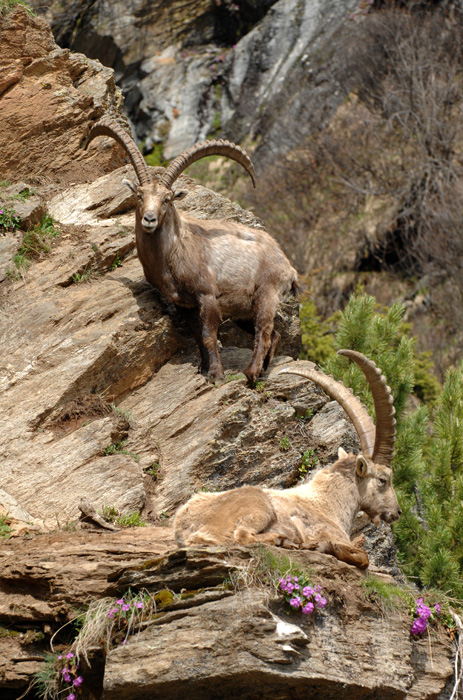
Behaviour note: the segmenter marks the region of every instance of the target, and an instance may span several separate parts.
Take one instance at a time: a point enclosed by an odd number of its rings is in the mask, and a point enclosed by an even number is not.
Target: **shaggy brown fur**
[[[136,239],[138,254],[147,280],[160,291],[168,301],[187,311],[185,315],[201,352],[201,370],[212,380],[224,378],[224,373],[217,346],[217,330],[222,319],[229,317],[254,322],[255,340],[253,356],[245,372],[249,382],[254,383],[262,369],[268,367],[280,336],[274,329],[274,319],[281,300],[291,292],[296,294],[298,287],[297,274],[273,238],[264,231],[226,220],[197,220],[179,213],[174,206],[174,200],[184,196],[185,192],[174,193],[162,183],[153,183],[138,188],[141,199],[136,211]]]

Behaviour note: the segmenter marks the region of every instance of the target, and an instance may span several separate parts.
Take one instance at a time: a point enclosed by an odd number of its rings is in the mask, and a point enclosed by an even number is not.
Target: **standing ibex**
[[[210,155],[219,154],[229,157],[242,165],[254,182],[254,169],[248,156],[240,147],[227,141],[217,140],[195,145],[177,157],[159,179],[152,177],[135,143],[119,124],[109,117],[103,117],[90,131],[86,145],[98,135],[109,135],[124,147],[136,172],[139,185],[125,181],[138,196],[136,215],[136,242],[138,254],[147,280],[163,294],[167,301],[189,311],[185,314],[201,353],[201,369],[210,379],[222,379],[224,375],[217,344],[217,328],[224,317],[253,322],[255,334],[254,350],[251,361],[245,372],[248,382],[254,383],[262,368],[267,369],[279,338],[278,332],[274,330],[274,318],[280,302],[289,292],[297,293],[297,274],[274,239],[264,231],[250,228],[236,222],[224,220],[198,220],[177,212],[174,202],[184,197],[188,192],[172,190],[174,182],[191,163]]]
[[[401,512],[391,481],[391,462],[395,437],[394,407],[390,389],[377,366],[362,354],[351,350],[338,351],[355,361],[365,373],[373,396],[376,415],[376,426],[358,399],[341,383],[318,371],[295,368],[284,369],[281,373],[299,374],[317,383],[342,406],[354,424],[361,444],[361,454],[354,456],[340,450],[340,458],[332,465],[317,472],[308,483],[286,490],[267,489],[253,486],[245,486],[225,492],[196,494],[178,510],[174,523],[176,543],[180,547],[201,544],[243,544],[263,542],[290,548],[315,549],[335,556],[343,561],[365,569],[368,565],[368,555],[350,537],[356,514],[362,509],[376,525],[382,520],[390,523],[398,519]]]

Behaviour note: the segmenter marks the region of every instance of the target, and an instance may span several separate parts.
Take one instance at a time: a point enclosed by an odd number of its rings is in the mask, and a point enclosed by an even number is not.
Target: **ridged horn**
[[[330,396],[339,403],[354,425],[360,441],[362,454],[372,458],[376,463],[390,466],[393,452],[395,437],[395,421],[394,416],[395,410],[393,406],[391,392],[381,371],[374,362],[365,357],[362,353],[350,350],[341,350],[337,352],[355,361],[364,372],[372,392],[375,408],[377,424],[377,428],[365,408],[357,397],[339,381],[318,371],[300,368],[284,368],[279,374],[287,373],[300,375],[313,381],[317,384]]]
[[[176,179],[193,163],[205,157],[212,155],[223,155],[239,163],[247,172],[250,176],[255,188],[255,172],[251,160],[245,151],[239,146],[226,140],[220,139],[198,143],[191,147],[175,158],[166,170],[165,174],[162,176],[161,181],[165,186],[171,188]]]
[[[376,433],[372,457],[373,461],[386,466],[390,466],[393,454],[396,430],[395,409],[393,403],[392,393],[386,379],[376,364],[357,351],[344,349],[337,352],[351,359],[362,369],[369,384],[375,406],[376,422]]]
[[[126,151],[136,172],[140,185],[144,185],[149,184],[151,180],[147,166],[140,151],[131,137],[121,126],[116,120],[108,116],[105,116],[95,123],[91,129],[88,136],[84,147],[87,148],[90,142],[98,136],[103,135],[111,137],[117,141]]]
[[[285,373],[292,374],[296,374],[308,378],[317,384],[330,396],[340,404],[351,420],[355,428],[360,441],[362,453],[369,457],[372,453],[374,448],[375,434],[375,426],[373,421],[360,401],[353,393],[340,382],[335,380],[332,376],[326,375],[320,371],[300,368],[285,368],[278,373],[281,374]]]

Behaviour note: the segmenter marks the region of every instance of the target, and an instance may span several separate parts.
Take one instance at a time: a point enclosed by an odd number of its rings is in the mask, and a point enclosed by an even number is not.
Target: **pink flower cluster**
[[[71,652],[66,655],[64,662],[65,664],[61,671],[62,679],[66,684],[70,684],[70,687],[64,688],[64,692],[71,691],[66,697],[65,695],[66,700],[76,700],[76,695],[73,691],[79,689],[83,683],[84,679],[79,673],[79,669],[74,654]],[[57,660],[62,661],[63,659],[63,655],[59,655]]]
[[[321,609],[325,607],[327,601],[321,594],[321,586],[317,585],[313,587],[301,577],[288,575],[278,580],[279,590],[283,592],[286,600],[293,610],[299,610],[304,614],[311,614],[316,607]]]
[[[439,604],[435,604],[433,611],[423,603],[423,599],[421,598],[415,600],[416,608],[415,614],[416,616],[409,634],[416,635],[423,633],[427,627],[428,619],[433,617],[439,615],[441,609]]]
[[[143,602],[134,600],[127,602],[122,598],[116,601],[116,607],[112,608],[108,611],[108,617],[113,618],[116,616],[120,616],[127,617],[123,613],[127,613],[131,608],[136,612],[139,610],[143,609]]]

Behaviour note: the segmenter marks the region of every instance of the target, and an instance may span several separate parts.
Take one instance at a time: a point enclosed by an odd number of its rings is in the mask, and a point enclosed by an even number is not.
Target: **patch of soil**
[[[111,413],[111,407],[101,396],[93,394],[86,394],[67,403],[55,417],[50,422],[46,427],[50,428],[59,434],[67,434],[75,430],[85,423],[96,419]]]

